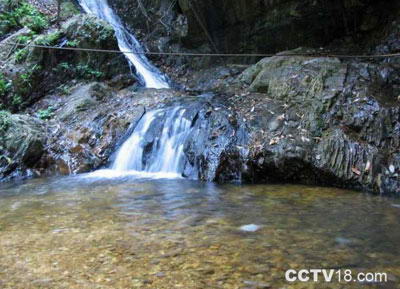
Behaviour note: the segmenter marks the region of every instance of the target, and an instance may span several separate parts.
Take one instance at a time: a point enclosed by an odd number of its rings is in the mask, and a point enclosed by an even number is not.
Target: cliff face
[[[189,20],[189,37],[194,38],[200,42],[205,41],[204,32],[200,29],[196,13],[207,28],[218,49],[225,51],[271,52],[303,46],[310,46],[315,47],[324,46],[336,39],[341,39],[347,36],[358,38],[381,27],[389,20],[397,1],[380,1],[317,0],[293,1],[284,0],[272,1],[242,0],[196,1],[180,0],[180,4]]]
[[[158,45],[150,44],[151,48],[169,48],[178,43],[189,49],[201,49],[215,50],[222,52],[265,52],[275,52],[304,46],[317,48],[330,45],[336,40],[340,40],[348,47],[360,49],[364,47],[378,42],[387,25],[391,23],[400,10],[400,2],[393,0],[383,1],[361,0],[357,1],[347,0],[306,0],[302,1],[294,0],[209,0],[196,1],[182,0],[177,1],[167,0],[151,0],[133,1],[111,0],[110,2],[129,26],[143,35],[145,41],[158,35]]]

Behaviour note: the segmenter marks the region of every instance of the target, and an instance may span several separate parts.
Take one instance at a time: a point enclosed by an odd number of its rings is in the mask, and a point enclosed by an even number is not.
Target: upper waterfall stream
[[[107,0],[78,0],[81,6],[88,14],[92,14],[109,23],[114,28],[119,47],[121,51],[125,52],[124,54],[129,61],[135,68],[140,79],[147,88],[155,88],[159,89],[164,88],[169,88],[169,85],[165,77],[157,68],[153,66],[143,54],[139,54],[144,52],[140,44],[137,40],[124,26],[121,20],[112,9],[107,2]]]

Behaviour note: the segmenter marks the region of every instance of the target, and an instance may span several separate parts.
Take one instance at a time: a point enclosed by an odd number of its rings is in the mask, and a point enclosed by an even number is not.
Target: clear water
[[[288,185],[219,185],[186,180],[150,179],[137,178],[133,175],[114,179],[75,177],[33,180],[19,184],[0,184],[0,288],[186,288],[399,288],[400,272],[400,201],[336,189]],[[284,272],[291,268],[349,268],[356,272],[385,272],[390,276],[387,284],[285,283]]]
[[[143,53],[143,49],[135,37],[125,28],[120,19],[111,8],[106,0],[78,0],[83,9],[89,14],[92,14],[109,23],[114,29],[120,50],[124,52],[132,52]],[[153,66],[143,54],[124,53],[126,58],[129,60],[130,64],[134,66],[138,75],[147,88],[155,88],[160,89],[169,87],[168,83],[165,78],[159,70]]]

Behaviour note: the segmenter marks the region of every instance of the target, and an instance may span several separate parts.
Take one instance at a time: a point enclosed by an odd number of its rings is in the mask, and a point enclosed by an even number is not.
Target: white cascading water
[[[181,107],[176,107],[172,109],[163,109],[151,111],[146,113],[139,122],[130,136],[122,145],[117,152],[114,162],[109,170],[100,170],[89,175],[93,177],[114,177],[123,176],[129,174],[143,177],[162,178],[173,178],[182,177],[182,173],[186,158],[183,150],[185,141],[189,136],[191,132],[191,121],[183,116],[186,110]]]
[[[99,170],[89,175],[93,177],[116,177],[128,174],[150,177],[172,178],[181,177],[183,169],[185,157],[183,150],[184,143],[191,131],[191,123],[188,119],[184,118],[185,109],[177,107],[173,109],[157,110],[148,112],[144,115],[135,128],[132,134],[123,144],[119,149],[111,169],[107,170]],[[92,14],[109,23],[114,28],[120,50],[124,52],[129,51],[142,53],[143,50],[136,38],[124,27],[120,19],[114,12],[108,4],[106,0],[78,0],[80,4],[87,13]],[[148,88],[168,88],[169,86],[165,78],[147,59],[143,54],[125,53],[126,57],[135,68],[139,76]]]
[[[111,169],[119,171],[127,171],[131,170],[140,171],[144,171],[152,173],[160,172],[165,173],[179,174],[181,171],[181,163],[184,157],[183,150],[183,144],[190,131],[191,122],[183,117],[185,109],[177,107],[170,111],[157,110],[146,113],[139,123],[130,137],[121,147],[118,151],[117,156]],[[155,138],[155,142],[152,146],[151,151],[147,152],[148,162],[144,161],[145,153],[146,136],[149,132],[149,129],[157,118],[165,114],[164,121],[160,135]]]
[[[151,64],[143,54],[134,54],[137,53],[143,53],[143,50],[141,46],[134,36],[125,28],[120,18],[115,13],[109,5],[107,0],[78,0],[81,6],[87,14],[92,14],[109,23],[114,29],[120,50],[129,53],[124,53],[130,64],[134,66],[138,75],[144,83],[147,88],[155,88],[159,89],[164,88],[169,88],[169,85],[160,71]]]

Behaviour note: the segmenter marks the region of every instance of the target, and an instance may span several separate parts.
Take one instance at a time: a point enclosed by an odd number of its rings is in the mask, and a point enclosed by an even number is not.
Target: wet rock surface
[[[87,172],[107,165],[113,158],[113,153],[130,134],[145,112],[157,108],[183,106],[187,111],[184,116],[192,122],[192,132],[183,145],[187,160],[183,176],[207,181],[228,182],[234,181],[251,182],[292,182],[306,184],[319,184],[359,189],[386,194],[399,194],[399,167],[400,159],[398,151],[400,136],[398,86],[395,72],[399,69],[396,64],[378,63],[348,62],[333,58],[287,57],[277,56],[263,60],[241,72],[225,74],[226,68],[221,68],[220,77],[210,87],[216,93],[203,93],[166,90],[136,89],[132,86],[125,89],[117,89],[112,81],[108,84],[96,82],[77,85],[71,88],[71,93],[63,96],[57,94],[47,96],[29,110],[32,114],[41,107],[54,107],[54,117],[45,124],[51,133],[47,140],[45,153],[35,167],[38,174],[65,174]],[[217,91],[229,84],[224,94]]]
[[[399,139],[399,101],[397,97],[399,93],[396,77],[392,78],[387,71],[399,71],[398,65],[376,64],[357,62],[345,62],[338,59],[329,59],[286,57],[277,56],[262,61],[243,72],[239,80],[247,84],[249,96],[238,96],[249,103],[254,92],[262,93],[261,102],[256,100],[252,108],[248,107],[250,120],[247,125],[252,133],[254,147],[250,144],[250,163],[252,168],[250,175],[253,181],[267,180],[271,179],[301,182],[307,181],[349,187],[361,188],[382,193],[399,193],[399,178],[394,163],[396,158]],[[259,106],[264,103],[265,110]],[[392,172],[388,169],[392,164]]]
[[[72,94],[63,99],[56,96],[41,100],[54,108],[54,118],[48,124],[51,134],[47,146],[47,155],[42,158],[38,166],[40,174],[68,174],[88,172],[97,168],[108,165],[110,157],[128,136],[137,123],[146,111],[168,103],[174,94],[168,91],[146,90],[138,92],[126,91],[117,91],[101,83],[96,82],[83,85],[78,85],[72,90]],[[64,99],[68,97],[68,102]],[[38,106],[43,105],[38,102]]]
[[[221,182],[288,182],[329,185],[359,189],[386,194],[399,194],[400,153],[400,121],[399,117],[400,73],[398,58],[366,59],[347,59],[297,56],[301,54],[318,54],[320,50],[301,48],[280,53],[273,57],[263,59],[254,65],[220,65],[217,60],[211,65],[208,58],[196,59],[197,64],[189,69],[183,57],[170,63],[171,72],[183,90],[156,90],[140,89],[129,72],[122,55],[51,52],[30,47],[26,62],[18,63],[15,51],[5,51],[7,38],[0,43],[2,71],[15,84],[13,89],[30,87],[29,91],[25,91],[26,101],[11,109],[27,116],[12,116],[12,125],[20,125],[22,131],[30,131],[26,126],[33,125],[32,133],[41,145],[34,145],[39,156],[26,164],[30,149],[20,153],[8,146],[2,145],[6,152],[1,164],[2,177],[81,173],[107,166],[113,159],[113,153],[130,134],[147,110],[180,106],[186,107],[185,117],[192,122],[192,133],[184,144],[186,163],[182,173],[186,177]],[[79,47],[117,49],[117,44],[111,28],[103,22],[87,15],[78,15],[66,21],[54,31],[48,30],[34,39],[54,41],[54,45],[65,45],[74,39],[79,40]],[[181,18],[181,27],[174,22],[189,9],[183,0],[173,5],[168,1],[139,1],[125,6],[138,5],[137,18],[128,20],[129,13],[121,12],[127,25],[137,25],[139,30],[162,14],[157,23],[164,27],[187,28],[179,32],[170,29],[169,37],[180,41],[195,31],[190,25],[190,18]],[[388,24],[386,33],[380,37],[380,44],[373,48],[379,53],[394,53],[398,51],[398,22]],[[148,39],[157,39],[167,46],[173,43],[162,36],[165,31],[161,29]],[[29,85],[13,80],[31,71]],[[4,94],[1,99],[6,108],[12,101],[11,94]],[[9,39],[28,35],[29,31],[22,29]],[[15,144],[20,136],[6,135],[2,139],[11,138]],[[207,67],[192,74],[191,70],[197,65]],[[113,1],[114,8],[122,10],[118,1]],[[148,17],[147,22],[137,23],[143,16]],[[26,118],[23,126],[16,118]],[[216,2],[208,8],[216,8]]]

